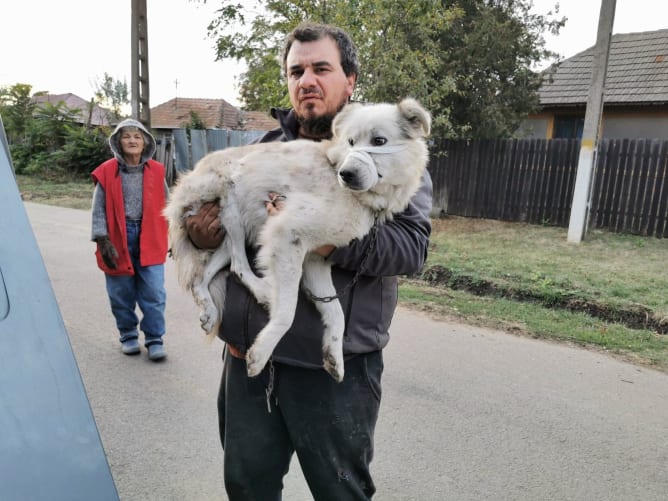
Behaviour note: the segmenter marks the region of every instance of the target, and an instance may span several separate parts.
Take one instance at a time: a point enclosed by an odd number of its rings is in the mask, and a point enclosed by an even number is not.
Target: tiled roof
[[[52,94],[40,95],[33,96],[32,101],[38,104],[48,102],[56,106],[59,102],[63,102],[66,107],[70,109],[76,109],[80,110],[77,117],[80,124],[88,123],[89,113],[89,107],[90,103],[77,95],[70,93],[66,94],[60,94],[56,95]],[[94,104],[90,120],[92,126],[110,125],[109,118],[111,116],[111,112],[97,105]]]
[[[182,98],[178,97],[161,104],[151,109],[151,126],[155,129],[169,129],[180,128],[191,120],[191,111],[195,113],[203,122],[206,128],[220,128],[234,130],[269,130],[277,127],[277,122],[269,114],[253,111],[242,111],[222,99]]]
[[[668,29],[655,31],[624,34],[616,34],[612,36],[605,85],[604,103],[609,104],[640,105],[668,103]],[[593,46],[586,50],[561,62],[552,76],[553,82],[545,81],[539,92],[541,106],[582,104],[586,103],[591,82],[591,69],[593,58]]]

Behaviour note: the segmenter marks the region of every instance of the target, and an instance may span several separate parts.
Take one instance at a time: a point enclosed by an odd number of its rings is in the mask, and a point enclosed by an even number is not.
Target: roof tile
[[[609,104],[635,104],[668,103],[668,29],[654,31],[612,35],[605,86],[604,103]],[[553,67],[552,82],[546,78],[539,92],[540,100],[542,106],[586,103],[590,86],[594,47],[590,47]]]
[[[278,125],[275,119],[266,113],[254,111],[244,111],[239,109],[222,99],[182,98],[175,98],[151,109],[151,126],[155,129],[169,129],[180,128],[191,121],[191,112],[196,113],[207,128],[218,128],[234,130],[269,130],[274,128]]]

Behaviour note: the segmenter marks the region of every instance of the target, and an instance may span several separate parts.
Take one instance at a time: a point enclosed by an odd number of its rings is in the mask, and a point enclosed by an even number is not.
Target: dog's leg
[[[200,321],[202,329],[210,334],[215,325],[219,325],[222,315],[222,310],[217,308],[209,290],[209,285],[216,274],[222,269],[229,265],[231,258],[229,239],[226,237],[220,247],[210,256],[202,273],[202,276],[194,281],[192,287],[192,293],[196,303],[200,308]]]
[[[271,231],[267,235],[262,237],[263,245],[258,254],[258,262],[272,286],[272,291],[270,313],[270,319],[266,326],[261,330],[246,355],[248,375],[252,377],[260,373],[273,353],[273,350],[292,324],[295,315],[303,260],[306,252],[301,241],[289,232]]]
[[[325,370],[338,382],[342,382],[344,375],[343,344],[343,338],[345,327],[345,320],[343,310],[337,298],[331,301],[313,301],[321,315],[324,326],[324,333],[322,342],[323,352],[323,362]],[[317,297],[329,297],[337,294],[333,284],[331,274],[331,265],[318,255],[307,255],[303,266],[303,286]]]
[[[254,273],[251,267],[246,254],[245,245],[246,234],[241,223],[242,219],[238,209],[238,205],[236,200],[231,193],[226,201],[224,207],[221,207],[221,223],[226,232],[226,238],[230,243],[230,249],[231,261],[230,270],[237,275],[242,282],[253,294],[260,304],[269,305],[270,299],[270,286],[261,278]]]

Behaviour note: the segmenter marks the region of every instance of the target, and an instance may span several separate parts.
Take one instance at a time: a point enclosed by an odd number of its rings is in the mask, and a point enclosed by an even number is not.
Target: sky
[[[73,93],[87,100],[93,97],[96,87],[106,73],[130,86],[131,66],[130,26],[131,14],[131,0],[19,0],[4,3],[0,9],[0,86],[10,86],[19,83],[31,84],[33,92],[46,91],[53,94]],[[214,41],[207,38],[206,28],[221,3],[216,0],[208,0],[205,5],[189,0],[146,0],[148,24],[149,97],[151,108],[176,97],[199,98],[222,98],[235,105],[240,105],[235,78],[246,68],[234,61],[215,61]],[[547,47],[567,58],[595,44],[601,0],[560,0],[559,15],[569,18],[558,37],[546,35]],[[668,6],[665,0],[617,0],[613,33],[627,33],[668,28]],[[534,12],[544,14],[554,9],[556,0],[534,0]]]

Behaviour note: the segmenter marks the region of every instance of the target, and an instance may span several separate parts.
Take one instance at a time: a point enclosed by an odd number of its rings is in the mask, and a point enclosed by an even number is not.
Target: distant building
[[[111,111],[83,99],[75,94],[68,93],[55,95],[54,94],[38,95],[33,96],[32,100],[38,106],[42,103],[48,102],[55,106],[61,101],[69,109],[78,109],[77,118],[77,122],[82,125],[101,126],[108,126],[115,125],[116,121],[114,120]]]
[[[602,125],[602,137],[608,139],[633,138],[668,138],[668,29],[654,31],[612,35],[605,85]],[[541,111],[527,118],[522,128],[530,138],[581,138],[591,79],[591,72],[593,57],[593,46],[559,63],[553,70],[551,80],[547,78],[539,91]]]
[[[151,127],[159,144],[155,157],[166,165],[170,185],[176,178],[176,173],[191,169],[196,162],[212,149],[244,144],[257,137],[263,132],[276,128],[279,123],[267,113],[241,110],[222,99],[175,98],[151,109]],[[204,124],[205,131],[192,131],[191,137],[206,137],[206,141],[190,140],[183,130],[192,120],[192,113]]]
[[[178,98],[170,100],[151,109],[151,128],[160,136],[171,133],[172,129],[182,128],[191,122],[191,112],[195,113],[204,124],[206,129],[223,129],[245,131],[266,131],[277,127],[279,123],[267,113],[252,111],[244,111],[239,109],[222,99]]]

